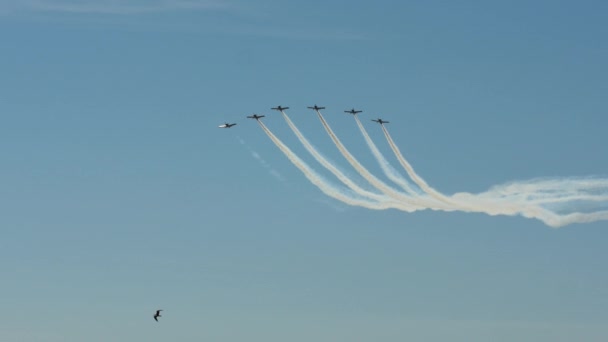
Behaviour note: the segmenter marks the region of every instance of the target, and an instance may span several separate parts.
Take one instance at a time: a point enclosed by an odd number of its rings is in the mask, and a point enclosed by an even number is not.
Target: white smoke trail
[[[386,129],[382,123],[381,125],[382,129],[388,142],[396,157],[412,180],[426,193],[437,200],[444,203],[451,205],[457,204],[453,202],[445,196],[437,191],[431,187],[419,176],[417,174],[409,163],[402,155]]]
[[[555,178],[551,179],[536,179],[525,181],[513,182],[508,184],[496,186],[490,189],[489,192],[497,196],[509,197],[516,196],[526,196],[551,197],[549,198],[562,197],[577,196],[583,193],[587,196],[595,196],[602,199],[603,194],[608,193],[608,180],[599,178]]]
[[[284,111],[281,111],[286,122],[302,144],[311,155],[323,166],[333,174],[344,184],[359,195],[375,200],[384,201],[388,200],[386,196],[370,192],[362,188],[355,183],[337,168],[333,165],[313,147],[295,125]]]
[[[401,176],[390,164],[383,156],[369,136],[367,132],[356,115],[353,116],[368,146],[378,162],[386,176],[391,180],[402,187],[407,193],[416,196],[420,194],[414,189],[413,189],[409,181]]]
[[[348,204],[363,207],[370,209],[380,210],[392,208],[391,203],[381,202],[375,202],[353,198],[345,194],[328,183],[317,174],[285,145],[259,120],[257,120],[260,126],[267,135],[273,142],[297,168],[300,169],[309,181],[318,187],[322,192],[331,197]]]
[[[490,212],[494,213],[500,210],[494,207],[496,204],[489,202],[482,204],[475,201],[470,201],[466,202],[460,201],[455,201],[451,198],[441,193],[428,185],[424,179],[417,174],[409,162],[405,159],[392,139],[385,126],[381,124],[382,129],[389,144],[399,162],[413,181],[429,196],[443,204],[443,205],[438,208],[449,211],[460,210],[471,212]],[[517,209],[509,208],[510,212]]]
[[[257,160],[263,167],[267,169],[272,176],[283,182],[285,182],[285,178],[276,170],[264,159],[245,142],[241,137],[237,137],[238,140],[240,144],[246,147],[251,154],[253,158]]]
[[[558,179],[538,179],[526,181],[514,182],[505,185],[495,186],[483,193],[478,194],[479,197],[486,197],[503,199],[513,201],[526,201],[530,203],[544,204],[574,202],[574,201],[603,202],[608,201],[608,181],[604,179],[556,178]]]
[[[369,182],[386,196],[368,192],[359,187],[320,154],[305,138],[284,112],[283,114],[288,124],[302,143],[313,156],[318,161],[353,191],[364,198],[356,198],[337,189],[314,172],[275,136],[258,120],[261,127],[270,138],[289,159],[297,167],[304,173],[307,178],[327,195],[347,204],[365,207],[371,209],[383,209],[394,208],[409,212],[425,209],[430,209],[450,211],[479,212],[491,215],[520,215],[524,217],[537,219],[552,227],[559,227],[575,223],[585,223],[608,219],[608,179],[600,178],[569,178],[537,179],[516,182],[495,186],[484,192],[476,194],[462,192],[451,195],[446,195],[429,186],[423,178],[416,173],[411,165],[401,153],[384,126],[382,128],[390,147],[408,175],[423,193],[419,193],[411,184],[394,170],[379,151],[357,118],[357,123],[367,143],[386,174],[391,180],[403,187],[407,194],[393,189],[376,178],[359,163],[348,151],[333,132],[319,111],[316,111],[325,129],[347,161]]]
[[[419,209],[425,209],[429,207],[420,201],[403,193],[401,193],[391,188],[371,174],[367,169],[360,164],[344,146],[332,130],[322,115],[318,110],[315,110],[326,131],[341,153],[346,159],[358,172],[364,178],[373,186],[388,196],[399,201],[403,201],[403,205],[402,209],[408,211],[413,211]]]
[[[481,212],[491,215],[521,215],[528,218],[535,218],[552,227],[559,227],[574,223],[584,223],[602,220],[608,220],[608,210],[592,212],[573,212],[565,214],[561,214],[549,209],[549,205],[561,204],[562,211],[573,207],[574,202],[596,202],[595,207],[599,205],[608,206],[608,179],[559,179],[516,182],[503,186],[495,187],[486,192],[478,194],[464,193],[458,193],[448,197],[429,186],[413,169],[397,148],[386,128],[382,126],[386,138],[397,158],[412,179],[426,193],[458,210],[469,212]]]

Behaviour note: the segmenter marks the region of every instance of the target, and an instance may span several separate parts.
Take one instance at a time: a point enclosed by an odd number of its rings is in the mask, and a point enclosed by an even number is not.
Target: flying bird
[[[162,308],[161,310],[157,310],[153,317],[155,320],[156,321],[158,322],[158,317],[163,317],[160,314],[161,311],[163,311]]]

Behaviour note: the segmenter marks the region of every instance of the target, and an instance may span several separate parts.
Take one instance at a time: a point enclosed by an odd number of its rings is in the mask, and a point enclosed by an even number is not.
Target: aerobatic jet
[[[231,123],[233,124],[227,123],[217,126],[220,128],[229,128],[237,124],[235,123]]]
[[[320,107],[315,104],[315,105],[311,107],[307,107],[307,108],[312,109],[318,111],[321,109],[325,109],[325,107]]]
[[[258,120],[263,117],[265,117],[264,115],[260,115],[254,114],[251,116],[247,116],[247,118],[255,119]]]
[[[381,125],[385,123],[390,123],[387,121],[385,121],[379,118],[377,119],[372,119],[371,121],[377,122],[377,123],[381,124]]]
[[[279,106],[271,108],[273,110],[282,111],[290,108],[288,107],[283,107],[279,105]]]
[[[356,113],[360,113],[363,111],[359,110],[355,110],[353,107],[353,109],[345,111],[343,112],[348,113],[354,115],[358,114]]]

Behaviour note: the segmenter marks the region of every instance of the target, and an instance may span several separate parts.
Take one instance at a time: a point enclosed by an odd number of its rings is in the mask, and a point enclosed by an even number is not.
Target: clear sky
[[[374,210],[348,205],[324,195],[281,152],[247,114],[263,114],[267,127],[314,170],[339,187],[340,183],[306,152],[273,105],[291,106],[287,113],[309,141],[326,157],[360,185],[371,188],[343,158],[308,105],[326,105],[325,118],[350,152],[379,178],[388,183],[351,116],[342,112],[353,107],[364,111],[359,117],[385,158],[405,176],[373,118],[383,117],[395,142],[422,178],[444,194],[483,192],[496,185],[545,177],[606,177],[608,173],[608,101],[608,4],[604,1],[424,1],[122,0],[0,0],[0,340],[21,342],[182,341],[606,341],[608,313],[608,220],[553,228],[536,219],[465,212]],[[155,309],[165,309],[159,323],[151,319]],[[237,122],[231,129],[216,128],[224,122]]]

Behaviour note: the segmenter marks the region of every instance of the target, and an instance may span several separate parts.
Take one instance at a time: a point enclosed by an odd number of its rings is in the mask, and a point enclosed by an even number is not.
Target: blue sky
[[[337,150],[313,112],[305,108],[316,103],[327,107],[323,115],[352,154],[374,174],[385,179],[353,120],[342,111],[354,107],[365,111],[359,116],[375,143],[395,168],[399,167],[379,128],[368,119],[382,117],[397,145],[424,180],[445,194],[485,191],[495,185],[544,177],[606,177],[608,54],[607,3],[598,1],[467,1],[355,2],[339,1],[88,1],[0,1],[0,145],[1,167],[0,312],[0,340],[13,341],[384,341],[605,341],[608,314],[607,221],[573,224],[555,230],[535,219],[464,212],[373,210],[347,205],[326,196],[305,178],[246,114],[266,114],[264,124],[301,158],[330,181],[339,184],[304,149],[272,106],[290,106],[289,116],[320,152],[360,184],[366,185]],[[160,324],[151,319],[157,308],[165,310]],[[229,130],[216,128],[225,121],[238,123]]]

